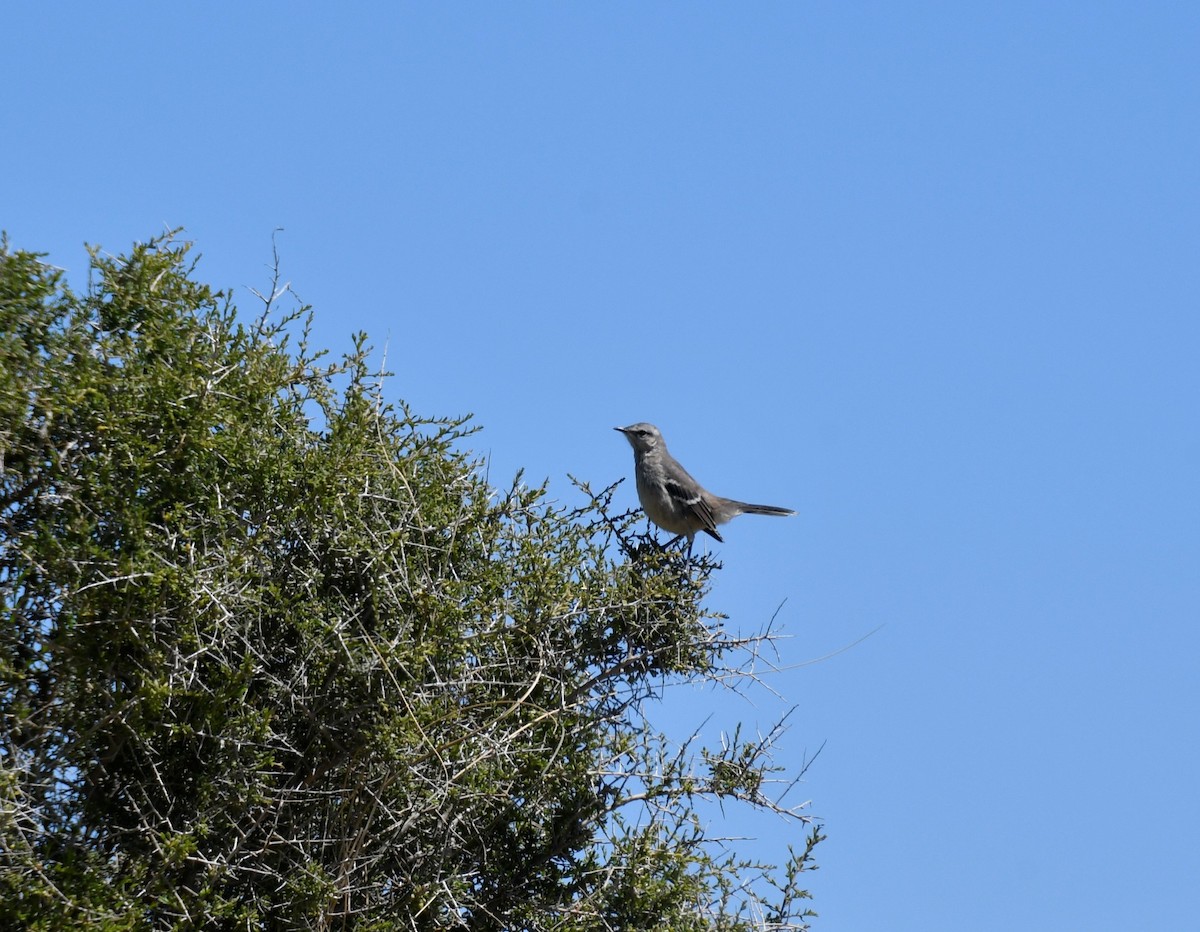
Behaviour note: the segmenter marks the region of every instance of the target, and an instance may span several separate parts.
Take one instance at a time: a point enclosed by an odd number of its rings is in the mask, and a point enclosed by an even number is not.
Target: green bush
[[[757,640],[729,637],[701,605],[714,564],[684,559],[634,534],[635,514],[611,515],[608,491],[583,494],[577,510],[548,503],[543,488],[492,488],[463,444],[473,429],[465,419],[426,419],[385,403],[362,335],[353,353],[333,365],[309,349],[307,308],[280,313],[275,292],[252,324],[222,294],[196,282],[186,247],[168,236],[114,259],[93,251],[89,290],[79,296],[39,256],[0,246],[0,735],[0,924],[14,928],[547,929],[804,928],[802,876],[818,833],[777,872],[737,859],[707,838],[694,808],[705,797],[787,812],[763,792],[771,742],[734,741],[719,750],[678,749],[640,716],[664,683],[746,677]]]

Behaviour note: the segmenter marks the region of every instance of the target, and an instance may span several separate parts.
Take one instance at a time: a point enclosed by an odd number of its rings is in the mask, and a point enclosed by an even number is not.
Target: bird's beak
[[[626,433],[626,428],[620,427],[613,427],[614,430],[619,432]]]

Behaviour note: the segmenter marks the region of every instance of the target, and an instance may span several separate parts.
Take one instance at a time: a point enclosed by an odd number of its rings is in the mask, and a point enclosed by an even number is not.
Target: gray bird
[[[660,432],[654,425],[643,422],[613,429],[624,434],[634,451],[636,487],[641,505],[650,520],[663,529],[679,536],[687,535],[689,553],[695,534],[702,531],[719,541],[723,540],[716,527],[742,514],[781,516],[795,515],[796,511],[776,506],[751,504],[714,495],[703,488],[669,452]]]

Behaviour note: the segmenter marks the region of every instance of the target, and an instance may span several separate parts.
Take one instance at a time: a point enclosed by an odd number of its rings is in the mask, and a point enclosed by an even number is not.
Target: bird
[[[641,422],[613,429],[624,435],[634,450],[636,484],[639,500],[648,518],[663,530],[677,535],[668,545],[686,535],[690,554],[695,535],[702,531],[720,542],[724,541],[716,527],[742,514],[788,516],[796,514],[794,510],[776,506],[752,504],[719,496],[705,490],[669,452],[659,429],[651,423]]]

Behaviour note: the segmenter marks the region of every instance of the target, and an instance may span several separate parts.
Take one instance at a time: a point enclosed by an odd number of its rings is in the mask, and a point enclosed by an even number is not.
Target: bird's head
[[[663,446],[662,436],[657,427],[649,423],[641,422],[625,427],[618,427],[613,429],[624,434],[629,443],[637,453],[643,453]]]

